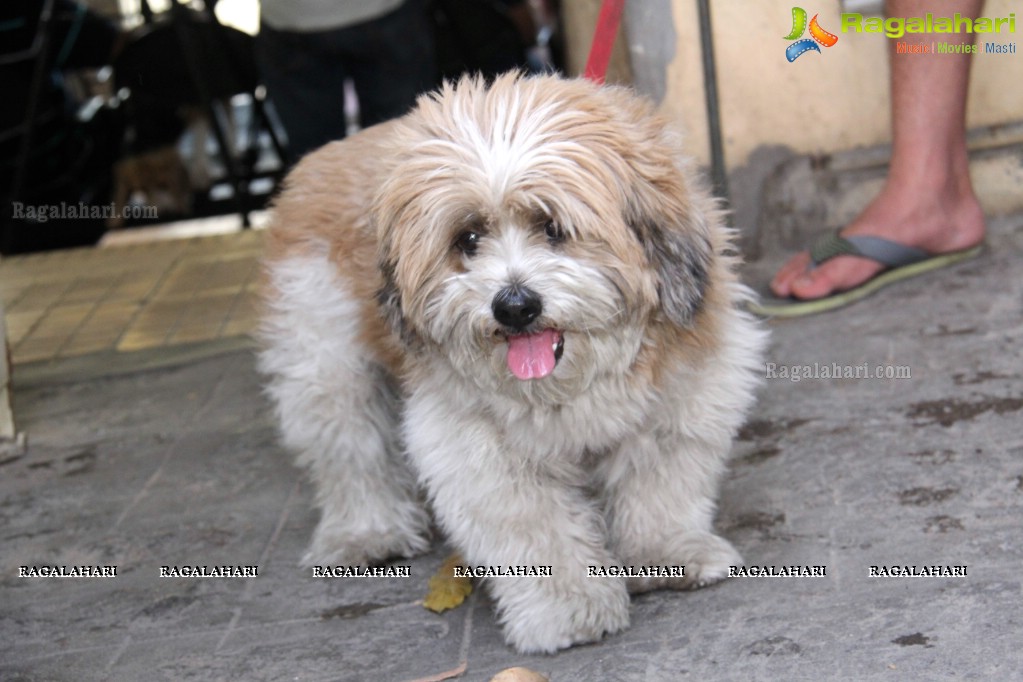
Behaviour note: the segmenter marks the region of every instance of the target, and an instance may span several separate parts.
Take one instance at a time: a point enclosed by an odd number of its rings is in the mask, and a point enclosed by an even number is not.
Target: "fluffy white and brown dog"
[[[733,437],[752,401],[765,334],[739,306],[749,293],[736,279],[728,236],[714,202],[695,179],[679,147],[679,137],[649,102],[621,88],[596,86],[588,81],[506,75],[489,84],[470,77],[421,99],[411,114],[323,148],[305,158],[291,174],[274,210],[269,244],[261,358],[286,444],[310,472],[322,516],[305,560],[309,564],[361,564],[423,552],[428,546],[428,506],[448,539],[471,566],[551,565],[551,577],[493,577],[488,584],[508,641],[522,652],[549,652],[621,630],[629,624],[629,591],[700,586],[721,579],[740,558],[732,545],[712,532],[716,494]],[[685,578],[588,577],[588,567],[685,565]]]

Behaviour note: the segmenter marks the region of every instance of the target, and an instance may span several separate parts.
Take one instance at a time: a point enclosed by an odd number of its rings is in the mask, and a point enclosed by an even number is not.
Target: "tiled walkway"
[[[250,230],[227,235],[88,249],[78,249],[9,258],[0,261],[0,296],[6,308],[9,342],[15,364],[78,356],[99,351],[133,351],[246,335],[254,326],[253,290],[258,278],[258,259],[262,249],[262,232]]]

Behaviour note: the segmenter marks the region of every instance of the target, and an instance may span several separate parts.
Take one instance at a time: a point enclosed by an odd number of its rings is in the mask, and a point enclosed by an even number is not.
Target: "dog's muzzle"
[[[538,379],[550,375],[554,370],[564,351],[564,337],[559,330],[548,328],[532,333],[521,333],[543,313],[542,298],[530,288],[515,284],[504,288],[495,295],[492,304],[493,317],[509,331],[507,338],[508,343],[507,364],[513,375],[520,380]]]
[[[537,293],[525,286],[514,284],[500,290],[494,297],[492,303],[492,309],[495,319],[501,324],[513,331],[522,331],[540,315],[543,309],[542,300]]]

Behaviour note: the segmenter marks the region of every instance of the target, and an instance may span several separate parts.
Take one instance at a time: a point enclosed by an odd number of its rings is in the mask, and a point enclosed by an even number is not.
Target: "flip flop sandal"
[[[767,317],[797,317],[829,311],[846,306],[869,295],[890,284],[974,258],[982,252],[983,244],[965,250],[932,256],[923,250],[878,237],[868,236],[855,236],[843,237],[836,233],[823,236],[816,241],[810,250],[812,269],[833,258],[844,255],[850,255],[871,259],[883,265],[887,268],[865,282],[851,289],[818,299],[789,302],[778,300],[752,303],[747,307],[752,313]]]

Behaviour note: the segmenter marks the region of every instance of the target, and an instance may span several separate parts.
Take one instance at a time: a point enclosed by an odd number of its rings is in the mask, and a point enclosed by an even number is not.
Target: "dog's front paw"
[[[302,560],[303,566],[332,565],[370,565],[398,557],[413,557],[426,551],[430,546],[425,514],[392,519],[390,523],[376,523],[355,530],[350,522],[340,522],[324,516],[317,527],[309,548]]]
[[[335,565],[358,566],[375,565],[390,559],[415,557],[429,549],[429,542],[426,538],[418,536],[406,537],[389,537],[376,535],[354,536],[349,534],[333,537],[317,534],[302,558],[301,564],[305,567]]]
[[[550,653],[578,644],[597,641],[607,634],[614,634],[629,626],[629,597],[623,580],[613,578],[583,578],[571,584],[544,584],[540,582],[557,578],[532,578],[530,583],[501,586],[509,589],[494,590],[504,627],[506,642],[522,653]]]
[[[680,561],[685,567],[686,576],[678,587],[693,589],[703,587],[720,581],[728,577],[730,566],[742,564],[742,558],[736,549],[725,539],[708,532],[692,532],[683,534],[678,540],[678,554]]]
[[[671,559],[665,563],[684,566],[684,575],[676,577],[651,577],[629,578],[627,583],[629,592],[634,594],[656,589],[698,589],[722,580],[728,577],[730,567],[740,565],[742,561],[741,555],[727,540],[708,532],[688,532],[682,534],[671,543],[670,554]]]

